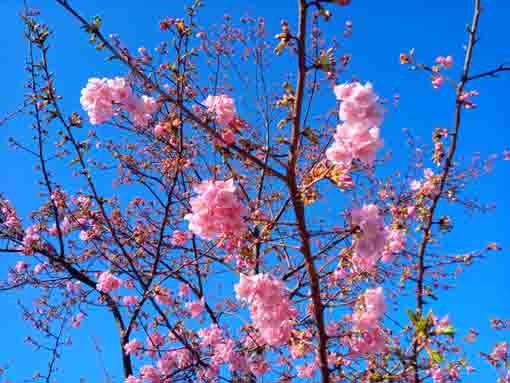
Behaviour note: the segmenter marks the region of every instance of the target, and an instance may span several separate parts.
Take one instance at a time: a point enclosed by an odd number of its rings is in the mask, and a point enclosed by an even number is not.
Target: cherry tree
[[[11,271],[1,284],[2,291],[30,290],[38,296],[19,303],[23,316],[42,336],[26,340],[49,357],[48,369],[32,375],[33,382],[57,382],[61,355],[73,352],[70,340],[83,321],[95,321],[97,309],[108,313],[115,324],[122,376],[115,379],[126,383],[201,382],[423,382],[446,383],[466,380],[473,369],[460,351],[454,323],[433,308],[443,288],[450,288],[459,269],[467,270],[499,246],[495,242],[460,254],[444,253],[439,247],[453,227],[452,206],[475,214],[488,209],[466,190],[481,178],[491,160],[462,161],[455,155],[462,142],[462,120],[477,112],[477,82],[509,72],[510,67],[499,63],[483,72],[473,72],[483,7],[480,0],[474,0],[473,17],[466,29],[465,57],[440,56],[432,63],[423,62],[414,50],[400,54],[401,69],[415,71],[417,84],[424,78],[439,92],[451,86],[454,115],[450,126],[431,130],[431,139],[420,143],[406,130],[401,135],[410,159],[396,173],[381,175],[390,160],[384,145],[385,117],[392,105],[371,82],[347,76],[350,56],[339,43],[352,35],[353,23],[342,19],[342,10],[350,5],[350,0],[297,0],[296,14],[282,21],[279,31],[268,30],[262,17],[225,18],[216,29],[203,24],[201,0],[195,0],[180,18],[165,17],[160,21],[161,45],[131,51],[118,35],[104,35],[102,18],[83,15],[76,0],[54,0],[83,31],[100,55],[124,67],[116,76],[83,79],[82,94],[66,95],[80,100],[82,110],[67,110],[51,67],[52,28],[42,22],[44,15],[26,5],[22,16],[29,48],[27,61],[28,93],[24,107],[8,118],[24,113],[32,120],[33,142],[12,138],[12,145],[33,155],[41,206],[25,218],[16,213],[16,196],[0,196],[0,250]],[[500,342],[480,356],[496,369],[500,382],[510,382],[510,351],[508,342]],[[276,83],[272,68],[282,61],[295,63]],[[508,320],[493,319],[494,329],[508,331]],[[337,24],[336,36],[325,32],[325,23]],[[71,174],[62,178],[58,168]]]

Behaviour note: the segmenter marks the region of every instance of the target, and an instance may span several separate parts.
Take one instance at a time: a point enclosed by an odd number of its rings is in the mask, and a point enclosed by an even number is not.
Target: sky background
[[[433,90],[425,74],[408,72],[398,61],[399,53],[414,47],[421,61],[429,63],[438,55],[452,54],[457,61],[454,71],[459,69],[463,56],[463,45],[466,40],[465,25],[472,20],[472,2],[465,0],[450,0],[443,2],[395,0],[391,1],[353,0],[352,6],[343,8],[332,7],[334,19],[327,29],[340,35],[346,20],[352,20],[355,32],[344,48],[353,55],[351,73],[364,80],[372,81],[378,93],[388,98],[398,93],[401,98],[399,107],[389,111],[382,129],[385,146],[393,150],[397,162],[403,141],[402,128],[409,128],[414,135],[428,140],[433,128],[449,126],[453,118],[453,91],[449,89]],[[490,331],[488,319],[494,317],[510,318],[510,284],[506,278],[510,269],[508,233],[510,171],[508,162],[497,161],[493,173],[481,179],[474,192],[482,201],[496,203],[497,211],[489,215],[469,217],[464,214],[447,242],[460,252],[480,248],[493,241],[503,244],[504,252],[495,253],[468,272],[460,275],[456,289],[444,293],[434,310],[439,314],[448,314],[463,337],[472,326],[480,332],[479,340],[470,349],[469,355],[475,356],[476,351],[489,351],[494,342],[504,340],[504,333]],[[114,64],[105,62],[87,41],[77,23],[51,0],[31,0],[31,5],[41,10],[43,19],[55,33],[50,57],[66,112],[79,111],[79,93],[89,77],[106,77],[118,74],[119,68]],[[155,47],[161,38],[158,23],[165,16],[181,16],[185,1],[77,0],[71,2],[87,17],[101,14],[106,32],[115,32],[131,47]],[[498,80],[490,79],[476,83],[478,109],[465,113],[458,153],[467,157],[478,151],[483,158],[494,153],[499,155],[510,146],[508,89],[510,84],[510,74]],[[102,321],[84,321],[81,330],[73,334],[74,347],[68,350],[62,361],[64,382],[77,382],[82,375],[89,382],[100,382],[102,363],[113,376],[118,376],[120,369],[117,346],[107,334],[114,329],[109,315],[103,315]],[[23,36],[23,27],[19,18],[22,2],[18,0],[0,0],[0,57],[3,79],[0,89],[0,118],[17,108],[23,101],[27,76],[23,69],[27,48]],[[33,160],[24,153],[10,149],[6,141],[9,136],[31,138],[26,119],[15,119],[0,128],[0,162],[2,169],[0,189],[23,215],[38,206],[37,187],[33,173]],[[21,321],[15,302],[23,294],[1,293],[0,306],[4,314],[0,327],[0,365],[12,364],[8,375],[15,383],[28,376],[36,367],[43,368],[47,360],[44,353],[36,354],[23,343],[23,337],[30,333],[27,324]],[[506,36],[510,36],[510,1],[486,0],[481,22],[481,41],[475,52],[473,73],[492,68],[501,63],[510,61],[510,48]],[[209,0],[201,12],[199,23],[205,26],[218,22],[225,12],[236,18],[248,13],[253,16],[265,16],[270,35],[277,33],[279,22],[283,18],[295,24],[295,0],[258,0],[244,3],[237,0]],[[467,382],[495,382],[494,372],[475,360],[473,364],[480,372]],[[0,273],[17,260],[5,255],[0,262]],[[103,362],[94,348],[93,332],[101,345]]]

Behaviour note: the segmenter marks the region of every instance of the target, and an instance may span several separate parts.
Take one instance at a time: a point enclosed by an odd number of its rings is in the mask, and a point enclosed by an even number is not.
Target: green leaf
[[[436,351],[432,351],[430,354],[430,356],[434,362],[439,363],[443,362],[444,361],[444,357],[439,353]]]
[[[451,325],[448,326],[440,330],[442,331],[438,332],[442,335],[446,335],[453,338],[454,337],[456,332],[454,327]]]
[[[407,309],[407,312],[408,316],[413,324],[416,325],[417,321],[417,318],[415,314],[411,309]]]

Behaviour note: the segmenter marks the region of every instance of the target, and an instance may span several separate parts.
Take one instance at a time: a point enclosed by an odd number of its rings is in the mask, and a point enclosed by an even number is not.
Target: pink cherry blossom
[[[132,97],[126,107],[130,115],[131,120],[136,127],[146,127],[151,119],[153,114],[158,110],[159,106],[155,99],[146,95],[142,95],[140,98],[136,97]]]
[[[213,115],[215,122],[221,125],[226,125],[230,123],[234,118],[236,114],[236,110],[234,100],[227,95],[223,94],[218,96],[209,95],[205,101],[204,100],[204,104],[207,108],[207,111]]]
[[[354,83],[337,85],[334,89],[335,94],[337,99],[341,101],[339,113],[340,119],[346,122],[359,122],[372,127],[381,125],[383,117],[383,112],[378,102],[378,97],[373,90],[372,84],[368,82],[364,85],[358,82],[352,82]]]
[[[386,311],[386,306],[384,300],[384,293],[382,288],[380,286],[374,289],[367,289],[363,295],[363,306],[353,314],[353,323],[354,327],[360,330],[367,330],[376,327]]]
[[[298,377],[312,379],[314,376],[317,369],[317,364],[312,362],[313,363],[304,364],[297,366],[296,367]]]
[[[111,94],[112,101],[122,105],[126,105],[130,100],[133,95],[132,90],[125,78],[120,77],[116,77],[113,79],[108,79],[107,84],[110,90]]]
[[[177,246],[182,246],[189,240],[191,236],[189,232],[185,231],[183,231],[175,230],[172,235],[171,241],[172,245]]]
[[[202,339],[200,343],[202,347],[213,346],[217,344],[222,341],[223,337],[221,329],[219,328],[217,324],[213,324],[208,328],[202,329],[198,331],[198,336]]]
[[[405,246],[405,242],[406,234],[404,230],[396,229],[391,229],[387,230],[387,246],[388,250],[392,253],[397,253],[401,251]]]
[[[204,309],[204,305],[205,301],[203,297],[200,300],[186,303],[186,306],[190,312],[191,316],[195,318],[201,315]]]
[[[81,96],[80,101],[83,108],[88,114],[90,122],[95,125],[105,122],[111,119],[113,114],[113,98],[111,89],[106,78],[101,79],[95,78],[90,78],[86,86],[81,92]]]
[[[133,339],[129,342],[124,345],[124,350],[126,354],[126,355],[133,354],[137,354],[143,348],[143,344],[135,338],[136,339]]]
[[[110,271],[103,271],[105,272],[101,273],[98,279],[97,284],[97,289],[100,291],[107,293],[120,288],[122,284],[122,281],[118,278],[113,275]]]
[[[383,118],[383,113],[382,109],[379,105],[377,96],[373,91],[372,85],[368,83],[364,86],[357,82],[349,83],[336,86],[334,90],[337,99],[341,101],[339,113],[343,123],[338,124],[336,132],[334,136],[334,142],[331,147],[327,149],[326,156],[330,161],[346,169],[349,169],[353,160],[357,159],[368,166],[372,166],[375,160],[376,152],[382,145],[382,141],[379,137],[379,127]]]
[[[378,207],[372,204],[365,205],[361,208],[355,208],[351,210],[351,221],[352,225],[358,226],[360,230],[354,241],[354,253],[352,259],[353,264],[356,269],[362,271],[370,271],[375,265],[377,261],[383,252],[386,240],[386,232],[383,218],[379,213]]]
[[[9,200],[5,199],[0,200],[0,212],[4,218],[0,221],[8,228],[13,229],[19,229],[21,225],[21,222],[17,215],[16,210],[12,206]]]
[[[331,147],[326,150],[326,155],[329,160],[338,165],[349,168],[353,159],[358,159],[366,165],[372,166],[375,160],[376,152],[382,145],[382,141],[379,137],[379,128],[375,127],[371,127],[362,122],[353,122],[349,121],[338,125],[334,137],[335,141]]]
[[[155,299],[157,303],[166,305],[170,305],[174,303],[174,300],[171,293],[170,289],[164,287],[158,286],[156,290],[155,291]]]
[[[272,346],[278,346],[285,343],[290,336],[293,326],[293,320],[298,311],[292,307],[289,301],[286,289],[281,281],[267,274],[259,274],[251,276],[241,274],[239,283],[234,287],[238,298],[245,301],[249,304],[251,317],[254,325],[260,332],[262,339]]]
[[[239,200],[236,194],[236,187],[234,186],[233,179],[226,181],[205,181],[195,187],[195,191],[199,194],[190,201],[192,212],[184,217],[189,223],[189,230],[203,239],[210,240],[220,237],[224,237],[228,235],[240,238],[246,229],[246,225],[242,217],[246,214],[246,209]]]
[[[23,253],[27,255],[31,255],[33,252],[33,247],[39,244],[41,238],[40,237],[39,233],[40,229],[38,225],[33,225],[28,227],[25,231],[23,239]]]
[[[124,296],[122,299],[123,304],[127,306],[132,305],[134,305],[138,303],[139,299],[137,296]]]
[[[125,379],[124,383],[143,383],[141,379],[134,377],[136,376],[130,375]]]
[[[151,365],[145,365],[140,369],[140,373],[143,379],[149,382],[150,383],[160,383],[161,381],[161,377],[159,372],[157,368]]]

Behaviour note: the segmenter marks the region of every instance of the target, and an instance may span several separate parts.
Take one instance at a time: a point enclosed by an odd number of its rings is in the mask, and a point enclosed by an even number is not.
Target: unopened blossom
[[[480,93],[476,90],[471,90],[473,91],[463,92],[459,97],[459,101],[463,104],[466,109],[472,109],[476,108],[477,105],[471,100],[471,97],[480,95],[478,94]]]
[[[291,334],[293,326],[293,321],[298,311],[292,307],[288,297],[288,293],[281,281],[267,274],[259,274],[251,276],[241,274],[239,283],[234,287],[238,298],[245,301],[249,304],[251,317],[253,324],[259,331],[263,340],[272,346],[278,346],[284,344],[289,338]]]
[[[209,95],[204,102],[204,104],[207,108],[207,111],[213,115],[215,122],[221,125],[227,125],[233,120],[236,115],[236,110],[234,100],[228,95],[223,94],[218,96]]]
[[[453,64],[453,57],[449,55],[445,57],[443,56],[438,56],[435,61],[436,61],[436,63],[442,66],[446,69],[449,69]]]
[[[443,83],[444,82],[444,78],[442,76],[438,75],[437,76],[433,76],[431,80],[433,88],[436,89],[438,89]]]
[[[205,181],[194,188],[198,195],[190,200],[191,208],[192,212],[184,217],[189,223],[189,230],[203,239],[210,240],[227,236],[240,237],[246,231],[246,225],[243,218],[246,214],[246,209],[241,203],[237,195],[233,179],[226,181]]]
[[[110,271],[103,271],[105,272],[101,273],[98,279],[96,287],[100,291],[107,293],[120,288],[122,284],[122,281],[118,278],[113,275]]]
[[[355,208],[351,210],[351,221],[352,225],[357,226],[359,230],[354,241],[354,253],[352,259],[355,269],[362,271],[368,271],[372,270],[383,251],[386,241],[386,232],[383,218],[379,213],[377,206],[373,204],[365,205],[361,208]]]
[[[81,312],[75,316],[71,318],[71,326],[74,328],[79,328],[81,324],[81,321],[85,318],[85,314]]]

